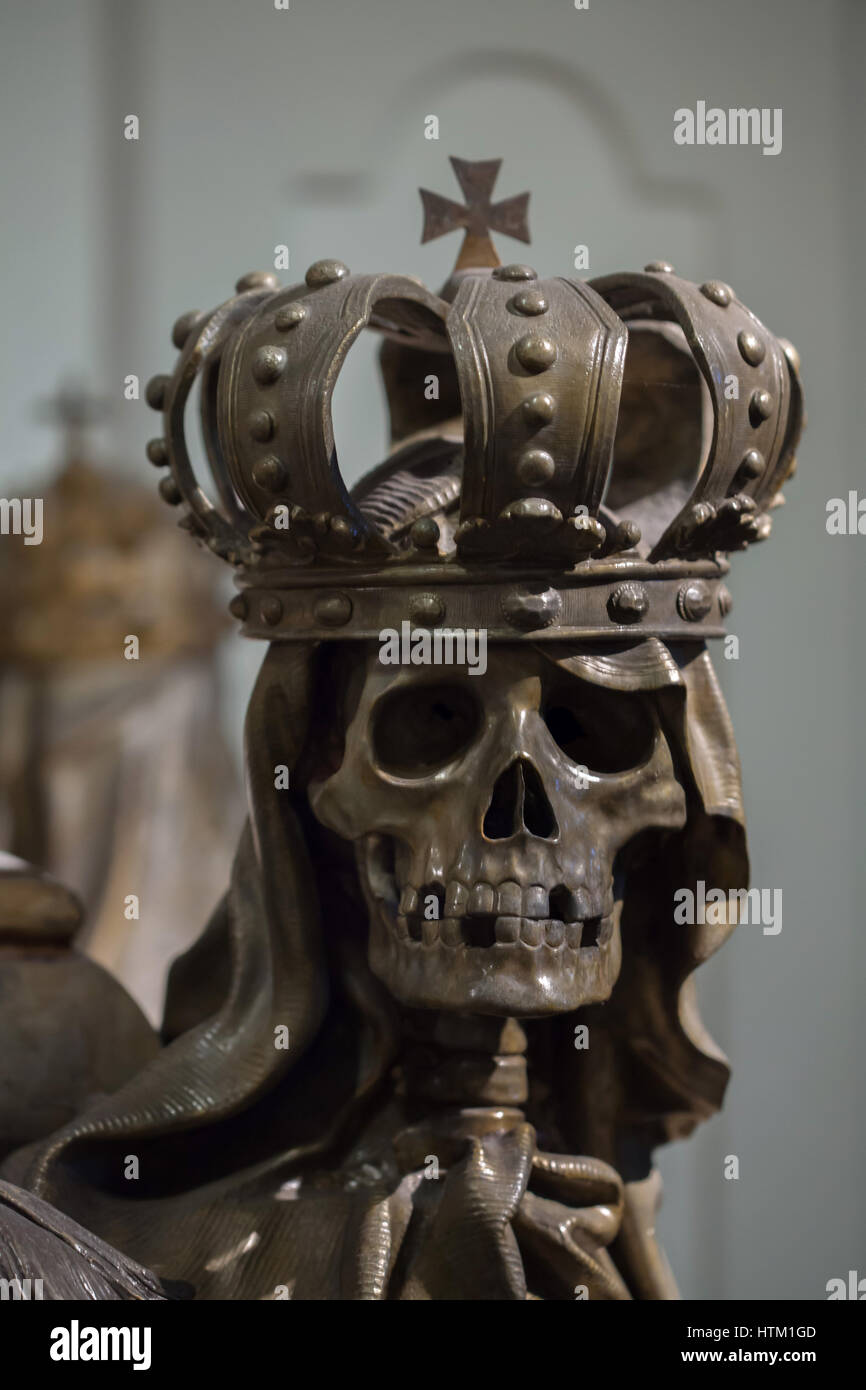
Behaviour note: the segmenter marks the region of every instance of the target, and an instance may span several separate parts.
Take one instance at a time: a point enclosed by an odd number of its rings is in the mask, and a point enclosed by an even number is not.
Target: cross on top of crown
[[[469,161],[451,156],[450,161],[466,201],[463,205],[423,188],[419,190],[424,210],[423,243],[462,227],[466,232],[454,270],[472,267],[495,267],[501,263],[490,235],[494,231],[524,242],[530,241],[527,219],[528,191],[492,204],[491,197],[501,164],[501,159]]]

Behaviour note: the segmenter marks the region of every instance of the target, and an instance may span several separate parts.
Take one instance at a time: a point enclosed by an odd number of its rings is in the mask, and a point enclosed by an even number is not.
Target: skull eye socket
[[[481,711],[477,701],[467,689],[458,685],[442,683],[416,686],[395,691],[385,696],[376,708],[373,724],[373,746],[376,759],[385,771],[401,777],[422,776],[450,762],[468,748],[477,735],[481,724]]]
[[[575,681],[572,685],[552,690],[543,704],[543,716],[551,736],[570,760],[596,773],[607,774],[622,772],[640,765],[648,758],[652,750],[654,727],[645,703],[639,696],[599,688]]]

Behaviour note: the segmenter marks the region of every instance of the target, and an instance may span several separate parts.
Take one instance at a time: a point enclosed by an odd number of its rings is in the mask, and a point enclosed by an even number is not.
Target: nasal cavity
[[[558,828],[554,813],[547,796],[540,775],[531,763],[521,759],[520,767],[523,783],[523,797],[522,816],[523,824],[529,833],[540,838],[552,838],[557,834]]]
[[[552,838],[557,832],[557,823],[540,776],[529,760],[520,758],[513,761],[497,778],[483,822],[483,834],[487,840],[507,839],[523,830],[538,838]]]

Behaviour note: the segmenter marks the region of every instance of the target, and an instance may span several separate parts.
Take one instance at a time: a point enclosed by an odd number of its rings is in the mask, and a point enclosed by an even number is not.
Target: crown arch
[[[271,296],[243,325],[224,363],[225,383],[217,407],[217,435],[234,489],[251,513],[266,522],[277,505],[300,507],[311,516],[326,516],[350,547],[361,537],[377,551],[385,546],[352,501],[341,474],[334,437],[332,402],[335,385],[350,348],[368,326],[399,342],[427,348],[445,340],[444,317],[447,307],[420,283],[407,277],[387,275],[352,276],[340,262],[328,261],[312,265],[303,284]]]

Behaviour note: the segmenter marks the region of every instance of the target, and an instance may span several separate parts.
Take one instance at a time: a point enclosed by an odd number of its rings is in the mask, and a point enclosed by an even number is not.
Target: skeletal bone
[[[409,1006],[522,1016],[568,1011],[609,997],[620,967],[620,903],[614,895],[614,858],[639,832],[652,827],[679,828],[685,823],[685,796],[655,711],[637,695],[602,690],[562,671],[534,649],[500,646],[491,650],[487,673],[473,678],[435,668],[383,668],[372,652],[337,773],[310,785],[310,803],[318,820],[355,844],[370,915],[370,965],[396,998]]]

